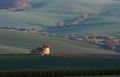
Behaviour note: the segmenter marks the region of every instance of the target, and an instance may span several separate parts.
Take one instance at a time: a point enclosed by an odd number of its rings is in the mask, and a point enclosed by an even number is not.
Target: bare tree
[[[109,50],[113,50],[114,51],[116,47],[116,45],[114,41],[115,40],[108,40],[107,44],[106,42],[106,46]]]
[[[84,36],[83,38],[83,42],[89,42],[89,37],[88,36]]]

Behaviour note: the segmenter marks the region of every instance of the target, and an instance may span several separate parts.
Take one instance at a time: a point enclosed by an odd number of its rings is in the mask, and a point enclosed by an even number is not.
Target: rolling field
[[[42,32],[55,33],[59,35],[71,34],[80,35],[78,36],[87,35],[104,35],[119,36],[120,30],[119,32],[120,24],[120,9],[119,11],[120,4],[119,6],[120,1],[114,0],[90,0],[92,1],[86,0],[74,0],[76,1],[70,0],[60,0],[62,1],[56,0],[50,0],[52,1],[46,0],[32,0],[31,4],[33,8],[29,10],[14,12],[0,12],[0,26],[6,26],[21,27],[30,28],[37,27],[41,27],[46,29],[42,31],[38,31],[37,33]],[[56,26],[56,23],[59,21],[67,22],[80,17],[86,14],[97,14],[95,13],[99,13],[97,16],[84,20],[72,27],[63,28],[55,29],[51,29],[47,27],[49,26]]]
[[[42,35],[38,35],[37,33],[46,32],[50,34],[62,35],[93,36],[111,36],[120,37],[120,30],[119,32],[120,26],[120,1],[118,0],[31,0],[31,1],[28,5],[32,6],[30,9],[22,10],[14,12],[0,12],[0,67],[0,77],[52,77],[56,76],[67,77],[77,77],[81,75],[80,77],[120,77],[120,53],[115,52],[107,50],[104,49],[97,45],[78,41],[71,40],[63,38],[46,36]],[[33,49],[44,45],[46,43],[50,46],[51,50],[51,55],[47,56],[35,55],[31,55],[30,52]],[[33,33],[27,33],[18,31],[2,29],[3,25],[5,27],[23,28],[27,29],[31,29],[41,27],[39,28],[43,29]],[[63,21],[65,25],[63,26],[65,27],[57,27],[56,23],[60,21]],[[67,24],[75,20],[79,18],[79,23],[77,20],[77,24],[68,26]],[[8,4],[9,2],[6,1]],[[89,16],[92,15],[94,16]]]
[[[50,33],[54,33],[62,35],[67,34],[73,34],[81,36],[88,35],[97,35],[95,36],[103,35],[103,36],[105,35],[110,36],[108,35],[114,36],[118,36],[119,38],[119,32],[120,34],[119,30],[120,26],[119,27],[120,23],[120,16],[119,18],[120,14],[120,11],[118,7],[120,6],[119,3],[120,2],[112,2],[114,3],[106,4],[100,13],[100,14],[94,17],[86,19],[87,20],[82,21],[78,24],[74,25],[76,26],[62,28],[50,29],[42,30],[47,32]]]
[[[68,39],[56,38],[44,36],[42,36],[34,34],[25,33],[14,31],[12,31],[0,29],[0,54],[4,54],[2,53],[6,54],[19,53],[29,53],[31,49],[41,46],[45,43],[46,43],[51,47],[51,51],[52,53],[61,52],[71,53],[69,52],[77,53],[75,52],[80,53],[86,53],[101,54],[119,54],[111,51],[105,50],[96,45],[95,45],[81,42],[69,40]]]
[[[29,50],[27,49],[25,49],[13,47],[0,45],[0,54],[19,54],[24,53],[22,54],[26,53],[24,54],[29,53]]]
[[[120,59],[104,58],[98,58],[82,57],[65,57],[45,56],[28,55],[27,55],[1,55],[0,58],[0,69],[3,70],[13,70],[22,69],[20,70],[27,69],[85,69],[92,68],[90,69],[97,68],[119,68],[120,63],[119,59],[120,61]]]

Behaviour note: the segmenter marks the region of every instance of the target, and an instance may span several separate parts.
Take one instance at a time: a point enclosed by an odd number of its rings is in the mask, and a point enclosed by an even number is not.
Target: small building
[[[49,55],[50,53],[50,47],[47,45],[43,45],[42,49],[43,48],[42,54],[45,55]]]
[[[50,47],[49,46],[45,44],[46,45],[41,46],[43,47],[38,47],[34,49],[33,48],[30,52],[31,54],[40,55],[50,55]]]

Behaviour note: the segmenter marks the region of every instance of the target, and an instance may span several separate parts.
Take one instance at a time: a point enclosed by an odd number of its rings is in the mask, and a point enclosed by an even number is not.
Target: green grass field
[[[56,38],[44,36],[34,34],[26,33],[19,32],[15,31],[12,31],[0,29],[0,51],[1,55],[3,53],[11,54],[12,53],[29,53],[30,50],[37,47],[41,46],[45,43],[47,43],[51,48],[51,52],[71,52],[75,53],[73,52],[83,53],[87,53],[102,54],[118,54],[116,53],[111,51],[105,50],[96,45],[95,45],[81,42],[69,40],[68,39]]]

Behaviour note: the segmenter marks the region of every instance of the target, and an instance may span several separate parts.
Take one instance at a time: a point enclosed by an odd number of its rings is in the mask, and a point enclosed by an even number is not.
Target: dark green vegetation
[[[80,69],[91,68],[118,68],[120,64],[120,60],[119,62],[120,59],[104,58],[98,58],[82,57],[65,57],[45,56],[29,55],[1,55],[0,58],[0,69],[3,70],[12,69],[10,70],[15,69],[66,69],[68,68],[73,69],[77,69],[82,68]]]
[[[90,69],[84,70],[73,70],[75,69],[69,70],[71,69],[67,70],[65,69],[63,70],[23,70],[9,71],[0,71],[0,76],[3,77],[9,77],[7,76],[12,77],[119,77],[119,70],[120,72],[119,68],[118,70],[110,69],[109,70],[109,72],[105,72],[108,71],[108,70],[104,69],[100,69],[102,70],[98,69],[94,69],[88,70]],[[116,75],[113,75],[114,74]],[[88,76],[89,75],[91,76]]]
[[[100,75],[102,76],[98,75],[94,75],[96,76],[63,76],[66,77],[120,77],[120,75]]]
[[[61,57],[49,56],[45,56],[27,55],[0,55],[0,69],[1,69],[0,73],[0,77],[58,77],[58,76],[62,77],[66,76],[65,77],[69,76],[71,77],[76,76],[89,77],[94,76],[92,77],[97,76],[99,77],[104,76],[109,77],[109,75],[113,75],[113,77],[119,75],[120,75],[120,68],[119,70],[120,61],[119,61],[120,59],[109,59],[99,58],[75,57]]]
[[[77,57],[79,58],[71,57],[61,57],[47,56],[43,56],[23,55],[1,55],[0,58],[0,70],[1,68],[0,75],[2,77],[34,77],[56,77],[61,76],[59,77],[70,76],[87,76],[89,77],[90,75],[95,76],[97,75],[98,77],[101,76],[101,77],[104,76],[104,75],[109,77],[109,75],[120,75],[120,71],[119,67],[120,63],[119,59],[107,59],[97,58],[93,58]]]

